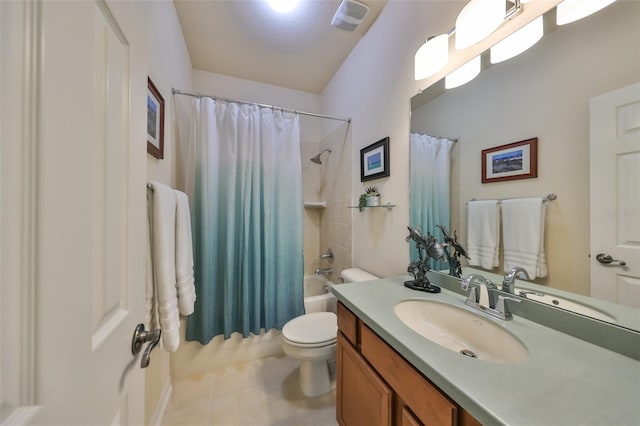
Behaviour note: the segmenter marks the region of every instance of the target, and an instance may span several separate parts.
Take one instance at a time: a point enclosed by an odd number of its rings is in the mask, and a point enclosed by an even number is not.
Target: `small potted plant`
[[[378,206],[380,205],[380,194],[375,186],[370,186],[366,188],[365,195],[366,205],[367,207]]]
[[[370,186],[365,189],[365,193],[362,193],[359,197],[359,202],[358,206],[360,213],[366,207],[374,207],[380,205],[380,194],[375,186]]]

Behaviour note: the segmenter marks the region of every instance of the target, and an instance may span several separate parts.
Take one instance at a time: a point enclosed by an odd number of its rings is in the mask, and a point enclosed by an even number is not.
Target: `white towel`
[[[181,315],[189,315],[193,313],[194,309],[194,303],[196,299],[194,280],[192,237],[189,204],[188,198],[186,194],[176,190],[176,224],[175,228],[176,250],[175,262],[176,268],[176,284],[178,295],[178,299],[179,311]]]
[[[547,275],[546,258],[544,251],[545,209],[542,197],[531,198],[511,199],[502,201],[504,255],[504,270],[509,271],[517,265],[526,269],[531,279],[538,277],[543,277]]]
[[[153,226],[153,218],[152,211],[153,195],[153,191],[147,191],[147,223],[146,230],[147,234],[146,267],[146,288],[145,311],[145,325],[147,330],[151,330],[160,328],[157,309],[156,293],[154,289],[152,247],[151,230]]]
[[[152,305],[150,318],[154,317],[156,311],[162,333],[162,341],[164,349],[170,352],[177,350],[180,341],[179,332],[180,325],[176,284],[175,250],[176,204],[176,198],[175,191],[169,187],[159,182],[149,182],[153,188],[153,194],[148,205],[150,212],[150,248],[153,277],[153,295],[151,299]]]
[[[468,202],[467,215],[467,253],[469,257],[469,265],[490,269],[499,266],[499,250],[500,246],[499,231],[500,212],[497,200],[481,200]]]

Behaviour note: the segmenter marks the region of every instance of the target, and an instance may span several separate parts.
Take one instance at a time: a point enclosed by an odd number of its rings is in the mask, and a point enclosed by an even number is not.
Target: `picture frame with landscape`
[[[532,178],[537,177],[537,151],[538,137],[482,150],[481,154],[482,168],[482,183],[487,183]]]
[[[389,136],[382,139],[360,150],[361,176],[361,182],[390,176],[389,159]]]

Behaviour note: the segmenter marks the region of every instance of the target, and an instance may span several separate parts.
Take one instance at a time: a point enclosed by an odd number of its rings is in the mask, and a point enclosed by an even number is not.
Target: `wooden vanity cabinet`
[[[336,417],[339,424],[345,426],[399,425],[404,426],[437,425],[458,426],[477,426],[481,424],[451,400],[343,305],[338,303],[337,371],[337,388]]]

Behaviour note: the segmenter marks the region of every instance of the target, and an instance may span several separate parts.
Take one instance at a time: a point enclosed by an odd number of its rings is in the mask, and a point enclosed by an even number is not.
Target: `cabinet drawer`
[[[398,395],[411,409],[420,422],[426,425],[457,425],[457,406],[444,395],[419,372],[405,360],[364,324],[360,323],[360,333],[361,353],[378,372]]]
[[[338,328],[347,338],[353,345],[357,346],[357,320],[356,316],[341,303],[337,303],[337,318]]]

